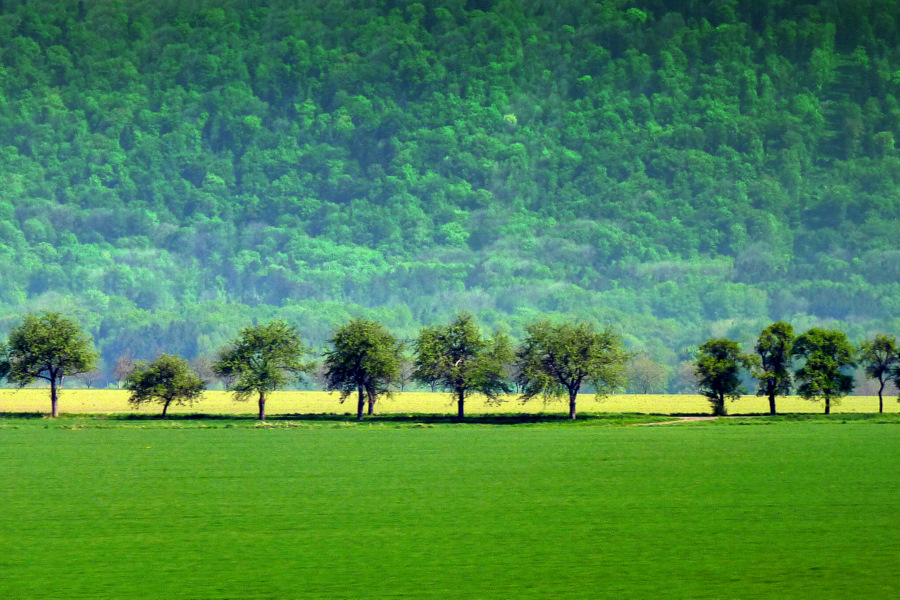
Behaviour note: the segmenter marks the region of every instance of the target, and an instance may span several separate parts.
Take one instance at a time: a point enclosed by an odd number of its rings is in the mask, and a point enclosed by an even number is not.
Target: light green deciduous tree
[[[504,377],[504,365],[511,359],[512,351],[508,338],[498,331],[492,338],[483,337],[471,314],[462,313],[450,324],[422,328],[415,344],[415,379],[423,384],[436,386],[452,394],[457,404],[459,422],[465,419],[465,399],[473,393],[482,393],[490,400],[497,400],[501,394],[508,393],[511,389]]]
[[[154,402],[161,404],[163,408],[161,417],[165,419],[169,406],[174,403],[178,405],[191,404],[199,399],[206,387],[206,382],[194,372],[187,360],[173,355],[163,354],[151,362],[138,361],[125,380],[125,389],[131,392],[129,403],[136,408],[144,404]]]
[[[369,414],[373,414],[375,402],[379,394],[390,394],[392,385],[400,385],[402,344],[379,322],[362,319],[356,319],[337,329],[329,341],[331,348],[325,354],[325,379],[328,390],[339,390],[342,401],[355,392],[358,394],[357,409],[357,418],[361,421],[367,398],[369,405]]]
[[[576,400],[583,384],[588,383],[594,386],[598,398],[625,385],[625,365],[628,358],[621,337],[609,329],[598,332],[587,323],[555,325],[545,320],[526,326],[526,336],[518,352],[519,377],[523,392],[522,397],[526,400],[542,394],[547,397],[568,397],[570,419],[576,419]]]
[[[93,369],[99,355],[93,350],[91,337],[84,333],[77,322],[59,313],[46,311],[35,315],[26,315],[22,323],[11,331],[8,344],[9,380],[23,387],[39,379],[49,382],[51,393],[51,417],[58,417],[58,389],[62,384],[64,378],[80,375]]]
[[[231,345],[222,350],[214,366],[215,373],[229,381],[228,389],[233,391],[237,400],[246,400],[255,394],[258,398],[259,420],[265,420],[265,410],[266,394],[282,387],[290,381],[299,379],[303,373],[312,373],[315,368],[314,362],[304,360],[307,351],[295,328],[282,321],[275,321],[271,323],[244,328]]]

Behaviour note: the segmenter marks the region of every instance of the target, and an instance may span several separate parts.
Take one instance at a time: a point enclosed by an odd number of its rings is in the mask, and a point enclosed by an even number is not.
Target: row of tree
[[[526,326],[526,335],[517,349],[502,331],[484,337],[471,314],[461,313],[450,323],[423,328],[413,343],[413,380],[451,394],[457,406],[459,421],[465,420],[465,400],[475,392],[497,402],[516,387],[524,401],[538,396],[568,398],[570,419],[576,419],[578,394],[587,383],[599,397],[625,386],[627,354],[621,337],[609,328],[597,332],[591,325],[539,321]],[[824,398],[826,415],[832,402],[852,391],[853,378],[845,371],[861,362],[869,377],[879,380],[879,411],[884,411],[882,394],[888,381],[900,382],[900,350],[894,337],[882,334],[854,349],[842,331],[813,328],[796,338],[792,325],[779,321],[762,330],[752,355],[742,355],[739,343],[725,338],[712,338],[698,348],[695,369],[700,391],[710,400],[715,415],[726,414],[725,401],[746,392],[740,384],[741,367],[748,368],[759,382],[757,394],[769,397],[770,413],[776,414],[776,396],[790,394],[796,377],[798,394],[809,399]],[[296,328],[281,320],[244,328],[236,339],[221,350],[211,369],[241,401],[256,397],[261,421],[265,419],[266,395],[317,370]],[[377,321],[357,319],[335,329],[323,360],[326,389],[339,392],[342,401],[356,394],[358,420],[373,412],[377,399],[401,387],[404,343]],[[53,311],[27,316],[11,333],[0,363],[0,374],[22,387],[42,378],[50,383],[52,417],[58,416],[58,389],[64,378],[90,371],[98,357],[91,340],[77,322]],[[133,406],[159,402],[164,418],[171,404],[191,404],[201,396],[208,382],[194,371],[188,361],[176,355],[162,354],[152,361],[138,361],[124,379]],[[796,357],[804,360],[795,373],[791,365]]]
[[[465,400],[475,392],[494,402],[514,390],[506,369],[515,363],[515,381],[525,400],[539,395],[568,397],[570,417],[576,419],[576,399],[584,384],[590,384],[600,396],[623,386],[627,356],[621,337],[609,329],[597,332],[587,324],[553,324],[545,320],[529,325],[523,345],[516,350],[503,332],[484,337],[471,314],[461,313],[451,323],[423,328],[413,343],[415,381],[451,393],[457,403],[459,420],[465,419]],[[316,371],[316,362],[306,359],[310,353],[294,327],[281,320],[244,328],[236,339],[220,351],[212,368],[238,400],[257,399],[260,420],[264,420],[267,394]],[[28,316],[11,332],[0,366],[0,371],[9,381],[25,386],[40,378],[50,383],[52,417],[58,416],[58,389],[64,379],[90,371],[98,357],[89,338],[76,321],[54,312],[45,312]],[[340,392],[341,400],[357,394],[357,417],[361,420],[367,403],[370,415],[378,398],[400,387],[402,356],[406,345],[379,322],[358,318],[334,330],[323,364],[327,389]],[[199,398],[208,383],[180,356],[163,354],[152,361],[139,361],[125,377],[125,386],[131,393],[130,401],[135,407],[150,402],[162,404],[164,418],[171,404],[190,404]]]
[[[748,369],[758,381],[757,395],[768,397],[770,413],[776,415],[776,397],[796,393],[806,399],[824,399],[826,415],[830,413],[831,404],[853,391],[854,379],[849,370],[861,365],[867,377],[878,382],[879,412],[884,410],[883,393],[888,383],[900,384],[900,348],[894,335],[878,334],[873,341],[865,340],[854,348],[843,331],[814,327],[797,337],[791,324],[778,321],[765,328],[758,337],[753,353],[744,355],[738,342],[725,338],[713,338],[701,345],[698,351],[695,371],[701,393],[708,398],[715,415],[726,415],[725,402],[727,398],[736,399],[746,392],[741,382],[741,369]],[[794,369],[794,360],[802,360],[798,369]]]

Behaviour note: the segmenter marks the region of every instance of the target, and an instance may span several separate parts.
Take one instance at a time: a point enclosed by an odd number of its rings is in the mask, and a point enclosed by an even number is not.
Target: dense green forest
[[[843,328],[856,341],[879,331],[900,332],[900,253],[896,241],[900,212],[900,3],[895,0],[833,0],[807,4],[785,0],[489,1],[404,2],[216,0],[0,0],[0,333],[9,331],[27,310],[53,309],[76,315],[94,336],[107,364],[126,351],[145,358],[164,350],[190,357],[211,353],[253,319],[285,318],[319,348],[336,324],[356,315],[379,319],[403,337],[465,309],[515,337],[538,316],[579,319],[620,328],[629,347],[676,367],[680,350],[715,335],[750,341],[766,323],[784,318],[801,330],[820,323]]]

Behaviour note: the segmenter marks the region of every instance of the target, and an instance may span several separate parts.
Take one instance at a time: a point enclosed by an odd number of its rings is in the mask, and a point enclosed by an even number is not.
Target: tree
[[[94,367],[90,370],[80,375],[79,379],[89,390],[99,381],[100,381],[103,375],[103,369],[102,360],[98,359]]]
[[[590,325],[583,323],[554,325],[547,320],[527,325],[525,339],[517,354],[523,399],[527,400],[539,395],[547,397],[561,397],[568,394],[570,419],[576,419],[576,398],[584,383],[593,384],[598,398],[625,385],[625,365],[628,357],[624,350],[622,339],[610,329],[598,332]]]
[[[642,394],[658,393],[666,389],[669,379],[669,373],[665,366],[644,354],[631,357],[626,366],[626,374],[629,391],[634,390]]]
[[[803,365],[795,374],[800,383],[798,394],[807,400],[825,399],[825,414],[830,414],[831,403],[850,393],[853,389],[853,377],[843,371],[855,366],[853,347],[843,332],[821,328],[812,328],[797,338],[794,347],[794,355],[806,359]]]
[[[121,384],[134,369],[134,360],[132,355],[129,351],[117,357],[113,369],[113,376],[117,384],[117,388],[121,388]]]
[[[791,366],[793,357],[792,353],[795,337],[792,325],[784,322],[776,322],[763,329],[755,345],[756,356],[752,357],[752,374],[759,382],[756,395],[768,397],[770,414],[776,414],[776,395],[790,395],[793,383]]]
[[[699,347],[696,360],[695,372],[698,380],[699,392],[708,399],[712,407],[714,415],[719,416],[727,414],[725,403],[726,398],[738,399],[745,391],[741,385],[739,374],[742,366],[748,366],[749,361],[741,352],[740,345],[735,341],[725,338],[710,339]]]
[[[228,389],[234,392],[236,400],[248,400],[253,394],[258,396],[259,420],[265,420],[265,408],[266,394],[282,387],[292,379],[300,379],[303,373],[311,374],[315,368],[315,363],[302,360],[307,351],[295,328],[282,321],[275,321],[267,324],[248,327],[242,330],[238,338],[229,346],[222,350],[214,366],[215,373],[229,382]]]
[[[167,354],[163,354],[150,363],[139,361],[125,380],[125,389],[131,392],[129,403],[136,408],[146,403],[155,402],[163,405],[161,418],[165,418],[170,405],[174,403],[178,405],[190,404],[199,399],[206,387],[206,382],[193,371],[188,361],[180,357]]]
[[[358,395],[357,410],[357,419],[362,421],[364,408],[367,398],[369,405],[369,415],[373,414],[376,400],[379,394],[390,394],[390,386],[400,382],[402,344],[379,322],[361,319],[356,319],[337,329],[329,341],[332,348],[325,353],[325,378],[327,390],[339,390],[342,402],[355,391]]]
[[[9,370],[8,378],[22,387],[38,379],[49,381],[51,390],[51,417],[58,417],[58,389],[62,384],[64,378],[75,376],[92,371],[99,355],[93,350],[91,337],[85,334],[77,322],[56,312],[45,311],[35,315],[26,315],[22,323],[11,331],[8,344]]]
[[[501,393],[509,393],[511,389],[503,376],[503,367],[513,354],[508,338],[498,331],[492,338],[483,338],[472,316],[467,313],[460,313],[452,323],[423,328],[414,344],[415,356],[415,379],[424,384],[440,388],[452,394],[457,404],[459,422],[465,419],[465,399],[473,393],[481,393],[490,400],[497,401]]]
[[[399,383],[401,392],[405,392],[405,387],[414,380],[415,364],[407,355],[401,356]]]
[[[867,378],[877,380],[879,384],[878,394],[879,400],[879,413],[883,413],[883,393],[886,385],[889,381],[897,379],[897,372],[900,365],[900,353],[895,336],[884,334],[876,334],[874,341],[865,340],[860,343],[858,357],[860,365],[864,367],[864,372]]]

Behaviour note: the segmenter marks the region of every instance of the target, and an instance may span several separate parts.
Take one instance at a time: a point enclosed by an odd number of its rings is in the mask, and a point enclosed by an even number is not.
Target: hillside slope
[[[251,318],[284,317],[299,325],[312,343],[321,345],[333,324],[358,313],[375,316],[405,335],[465,307],[514,334],[537,315],[558,314],[618,325],[631,345],[672,363],[677,350],[714,333],[748,339],[770,320],[788,318],[799,327],[834,319],[857,339],[876,330],[900,331],[900,255],[895,242],[900,210],[900,162],[895,145],[900,129],[900,2],[877,0],[802,4],[777,0],[597,2],[574,1],[330,2],[81,1],[1,1],[0,18],[0,328],[8,329],[23,311],[50,307],[78,314],[98,340],[107,362],[128,349],[141,357],[163,349],[191,356],[211,352]]]

